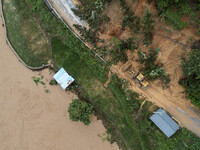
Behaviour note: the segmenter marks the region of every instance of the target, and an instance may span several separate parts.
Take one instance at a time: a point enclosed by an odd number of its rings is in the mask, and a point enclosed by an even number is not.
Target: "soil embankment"
[[[77,96],[69,92],[64,92],[59,86],[50,86],[48,81],[52,78],[52,76],[47,69],[40,72],[34,72],[26,68],[19,62],[6,43],[5,38],[4,28],[0,26],[0,69],[1,70],[0,79],[1,84],[0,87],[0,144],[0,150],[95,150],[100,150],[104,149],[109,150],[117,150],[118,148],[116,144],[111,145],[109,142],[103,142],[99,135],[105,134],[105,129],[100,120],[96,120],[93,116],[92,122],[88,127],[79,122],[78,123],[70,121],[68,117],[67,110],[69,104],[73,98]],[[44,76],[43,80],[46,84],[46,88],[40,83],[37,87],[32,78],[33,77]],[[46,94],[45,89],[48,89],[50,92]],[[0,25],[3,24],[0,18]]]

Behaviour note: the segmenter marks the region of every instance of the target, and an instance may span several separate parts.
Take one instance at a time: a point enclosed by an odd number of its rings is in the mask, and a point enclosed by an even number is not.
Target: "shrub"
[[[149,74],[150,77],[153,78],[157,78],[161,76],[164,76],[165,74],[165,69],[161,67],[157,67],[153,70],[151,70],[151,72]]]
[[[129,6],[127,5],[125,0],[118,0],[123,14],[126,15],[124,14],[129,14]]]
[[[57,84],[56,80],[52,79],[49,83],[51,85],[57,85]]]
[[[106,15],[102,13],[103,10],[106,5],[109,5],[110,1],[111,0],[95,0],[87,1],[84,0],[80,2],[82,2],[82,5],[77,5],[78,9],[72,9],[73,12],[83,20],[86,20],[92,30],[98,31],[100,28],[100,26],[103,22],[108,23],[110,19],[110,18],[106,16]]]
[[[188,25],[189,23],[189,21],[184,22],[180,19],[185,15],[191,16],[190,17],[191,20],[196,22],[196,24],[200,24],[198,22],[199,19],[196,19],[199,17],[195,14],[199,14],[194,11],[198,10],[198,5],[196,4],[194,4],[199,2],[192,1],[192,2],[188,0],[156,0],[156,9],[157,7],[159,17],[165,22],[169,24],[175,28],[176,29],[181,29]],[[194,3],[193,5],[192,8],[190,3]]]
[[[90,123],[90,117],[93,112],[93,107],[92,105],[78,99],[74,99],[70,105],[68,109],[69,114],[69,118],[73,121],[80,121],[84,123],[85,125],[89,125]]]
[[[152,43],[153,33],[152,35],[153,28],[154,30],[153,24],[154,22],[151,16],[152,14],[147,10],[149,9],[146,9],[145,14],[143,21],[143,31],[144,35],[143,44],[147,46],[148,45],[151,43]]]
[[[134,33],[138,33],[140,30],[140,26],[141,28],[140,23],[140,18],[136,16],[135,17],[133,13],[126,15],[123,17],[122,26],[123,31],[125,28],[125,27],[129,27],[132,31]]]
[[[138,55],[140,63],[145,63],[146,66],[153,66],[155,61],[157,58],[157,54],[159,53],[160,49],[161,48],[157,48],[155,49],[149,49],[148,55],[143,52],[139,51],[138,50]]]
[[[104,14],[102,15],[102,19],[104,23],[108,23],[110,20],[110,18]]]
[[[182,16],[182,14],[175,12],[174,12],[170,9],[168,9],[165,13],[161,15],[161,16],[164,21],[172,26],[173,26],[173,28],[177,29],[181,29],[185,27],[190,23],[186,22],[182,22],[181,20]]]
[[[102,47],[98,49],[96,49],[96,50],[99,55],[100,55],[100,57],[104,58],[108,55],[110,51],[105,48],[106,47]]]
[[[79,31],[81,35],[84,39],[85,41],[91,43],[95,46],[97,41],[97,38],[95,38],[96,34],[96,31],[95,31],[91,29],[87,30],[86,28],[81,26],[77,24],[72,25]]]
[[[124,40],[124,41],[114,37],[113,36],[112,41],[114,45],[113,50],[111,52],[112,58],[113,56],[114,63],[116,63],[120,61],[125,62],[127,61],[127,56],[125,52],[125,51],[129,49],[129,50],[133,50],[137,48],[137,46],[134,42],[133,38],[128,38],[130,39]]]
[[[125,0],[118,0],[123,14],[124,16],[123,15],[122,28],[124,31],[125,27],[129,27],[132,31],[134,33],[138,33],[140,29],[140,18],[136,16],[134,16],[134,13],[130,11],[129,12],[129,8],[128,5],[127,5]]]
[[[143,52],[139,50],[138,52],[138,56],[140,63],[144,63],[147,58],[147,57],[146,53]]]
[[[200,41],[198,41],[194,43],[192,47],[193,48],[191,52],[188,55],[188,59],[184,58],[182,59],[181,66],[183,73],[185,76],[186,77],[178,82],[185,88],[186,95],[187,93],[187,98],[192,100],[192,101],[196,106],[200,107],[200,44],[199,46]]]
[[[197,35],[200,36],[200,27],[196,32]]]
[[[159,78],[163,80],[166,85],[170,82],[169,75],[166,76],[165,70],[162,66],[162,64],[158,63],[159,64],[155,64],[155,60],[157,59],[157,54],[159,53],[160,49],[158,48],[154,49],[149,49],[149,50],[148,54],[144,53],[145,52],[138,51],[138,57],[141,64],[145,63],[144,64],[144,69],[143,67],[142,71],[147,78],[151,80],[155,80]]]

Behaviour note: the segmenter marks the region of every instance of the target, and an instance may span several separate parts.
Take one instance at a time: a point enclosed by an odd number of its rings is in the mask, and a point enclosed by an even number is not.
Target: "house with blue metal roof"
[[[72,82],[73,84],[74,78],[69,75],[64,69],[65,68],[62,68],[53,76],[54,78],[57,82],[61,86],[63,90],[67,88]]]
[[[168,138],[172,136],[179,128],[179,126],[165,111],[161,108],[159,109],[155,112],[154,113],[150,118],[156,125]]]

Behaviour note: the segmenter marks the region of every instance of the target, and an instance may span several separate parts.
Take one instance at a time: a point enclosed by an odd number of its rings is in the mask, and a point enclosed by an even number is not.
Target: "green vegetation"
[[[38,87],[39,84],[43,85],[44,91],[46,93],[50,93],[50,90],[47,89],[46,84],[43,80],[44,78],[42,74],[40,77],[32,77],[33,80]]]
[[[51,85],[57,85],[57,84],[56,80],[52,79],[49,83]]]
[[[77,5],[78,9],[73,9],[73,12],[82,19],[87,21],[88,22],[90,27],[95,30],[99,30],[100,25],[109,21],[108,17],[101,13],[106,5],[109,5],[110,0],[81,0],[81,5]]]
[[[125,27],[129,27],[133,33],[138,33],[140,30],[141,25],[140,24],[140,18],[136,16],[135,16],[133,12],[129,11],[129,6],[127,5],[125,0],[118,0],[123,14],[122,28],[124,31]]]
[[[36,85],[40,84],[39,83],[43,85],[44,85],[46,84],[42,81],[43,77],[39,78],[41,77],[32,77],[32,78]]]
[[[200,24],[198,11],[200,8],[200,1],[196,0],[195,1],[187,0],[156,0],[156,5],[158,12],[159,17],[164,21],[175,28],[176,29],[181,29],[187,26],[190,22],[190,20],[194,21],[195,21],[195,23],[199,28],[200,30]],[[189,16],[191,20],[186,19],[188,20],[184,21],[182,20],[184,16]],[[199,31],[198,29],[197,33]]]
[[[96,37],[96,33],[100,30],[100,27],[102,23],[106,24],[107,23],[110,21],[110,18],[104,14],[102,12],[104,8],[105,7],[110,4],[110,0],[81,0],[81,5],[77,5],[78,9],[72,9],[75,14],[81,18],[81,19],[86,20],[90,27],[91,28],[87,30],[87,29],[82,27],[78,25],[74,25],[75,28],[79,31],[86,41],[90,42],[94,46],[96,47],[96,41],[97,43],[98,39],[94,37]]]
[[[88,29],[88,30],[84,27],[80,26],[82,25],[74,24],[74,27],[78,30],[81,35],[81,37],[82,37],[85,39],[83,40],[92,44],[96,47],[97,38],[95,38],[96,34],[97,33],[92,30],[93,29]]]
[[[43,64],[47,64],[48,59],[49,61],[50,52],[48,44],[48,40],[43,31],[38,24],[36,19],[31,16],[35,15],[30,11],[30,8],[26,5],[24,0],[4,0],[2,1],[3,5],[3,10],[5,18],[7,30],[7,35],[10,42],[12,46],[15,50],[21,59],[28,65],[32,67],[39,67],[43,65]]]
[[[158,13],[162,19],[163,20],[171,25],[176,29],[181,29],[188,25],[188,23],[186,22],[181,21],[182,16],[185,15],[191,11],[190,7],[187,7],[187,10],[184,4],[188,3],[188,0],[186,0],[184,3],[183,0],[178,1],[174,0],[166,0],[168,1],[162,0],[156,0],[157,10],[158,8]],[[174,10],[173,12],[174,8],[178,9],[175,12]],[[183,9],[184,7],[184,11]]]
[[[128,15],[130,13],[129,10],[129,6],[127,5],[125,0],[118,0],[123,14],[126,15]]]
[[[85,102],[78,99],[74,99],[70,105],[68,109],[69,114],[69,118],[73,121],[80,121],[84,123],[85,125],[89,125],[90,123],[90,117],[93,112],[93,106],[90,104]]]
[[[110,49],[110,53],[112,57],[112,62],[117,63],[120,61],[125,62],[127,61],[127,56],[125,52],[129,49],[129,50],[133,50],[137,48],[136,44],[135,43],[133,38],[129,38],[129,39],[122,41],[124,40],[120,40],[117,38],[113,37],[112,40],[112,42],[114,45],[112,49],[111,51]]]
[[[110,51],[108,50],[104,47],[99,47],[101,48],[96,49],[96,51],[99,55],[100,57],[104,58],[110,54]]]
[[[146,53],[139,51],[138,50],[138,55],[140,63],[143,64],[144,62],[144,68],[142,68],[142,72],[144,73],[145,77],[146,77],[151,80],[155,80],[159,78],[163,80],[166,85],[170,82],[169,76],[166,75],[165,70],[162,66],[164,66],[160,63],[155,64],[155,62],[157,58],[157,54],[159,53],[160,49],[158,48],[155,49],[149,49],[148,54],[148,56]]]
[[[185,89],[185,91],[187,95],[187,98],[191,100],[196,106],[200,108],[200,41],[196,41],[193,45],[192,47],[192,51],[188,54],[188,58],[187,59],[185,58],[182,59],[182,63],[181,65],[183,73],[185,76],[185,78],[181,80],[180,79],[180,83]]]
[[[151,16],[152,14],[147,10],[149,9],[146,9],[144,18],[143,19],[143,31],[144,35],[143,44],[147,46],[148,45],[152,43],[153,36],[152,33],[154,28],[153,25],[154,22]]]
[[[140,18],[136,16],[135,17],[133,13],[132,13],[124,16],[123,15],[122,28],[123,29],[125,29],[125,27],[129,27],[133,33],[139,33],[141,25],[140,24]]]
[[[103,134],[103,141],[107,141],[111,144],[115,143],[114,142],[114,141],[109,133],[108,134],[107,132]]]
[[[125,29],[125,27],[129,27],[133,33],[138,33],[140,32],[140,28],[142,27],[144,35],[143,44],[147,46],[147,45],[151,44],[153,38],[152,33],[154,28],[153,25],[154,22],[151,15],[153,15],[147,10],[149,9],[146,9],[144,18],[143,19],[142,24],[141,26],[140,18],[136,16],[135,16],[133,12],[129,11],[129,7],[127,5],[125,0],[119,0],[119,3],[123,14],[122,29]]]

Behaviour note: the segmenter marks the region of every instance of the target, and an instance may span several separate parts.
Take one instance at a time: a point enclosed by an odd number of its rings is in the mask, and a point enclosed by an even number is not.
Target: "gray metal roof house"
[[[154,113],[150,118],[158,127],[168,138],[174,134],[179,128],[179,126],[165,111],[161,108],[159,109],[155,112]]]

